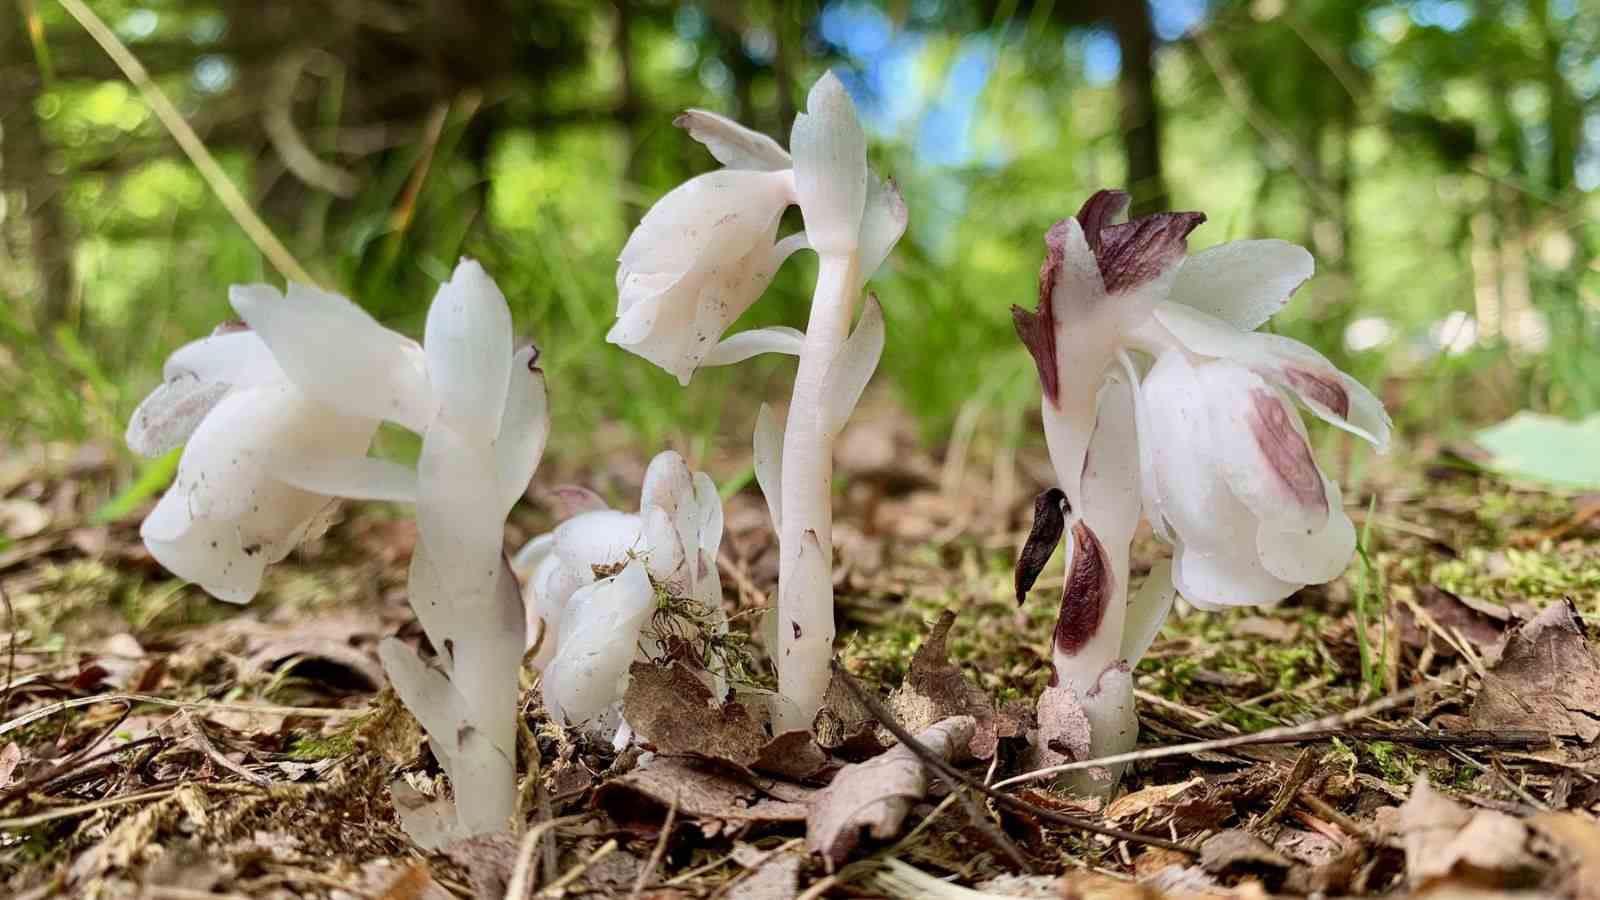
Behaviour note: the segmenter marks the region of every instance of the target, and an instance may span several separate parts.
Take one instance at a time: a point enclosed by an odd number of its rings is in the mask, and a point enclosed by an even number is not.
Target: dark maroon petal
[[[1283,375],[1293,390],[1309,403],[1314,403],[1322,406],[1341,418],[1348,418],[1350,409],[1350,397],[1344,385],[1336,377],[1326,373],[1291,366],[1284,370]]]
[[[1031,313],[1018,306],[1012,308],[1014,323],[1019,336],[1035,360],[1044,396],[1053,405],[1058,405],[1059,389],[1053,297],[1065,254],[1065,231],[1068,226],[1066,220],[1054,224],[1047,232],[1045,238],[1047,252],[1039,273],[1039,291],[1036,311]]]
[[[1186,253],[1186,236],[1207,219],[1199,212],[1156,213],[1119,225],[1108,226],[1099,232],[1100,246],[1096,248],[1096,260],[1108,294],[1116,294],[1152,280],[1170,268]]]
[[[1060,541],[1065,525],[1065,514],[1071,510],[1064,492],[1057,488],[1051,488],[1039,494],[1035,499],[1033,524],[1027,540],[1017,560],[1014,577],[1017,602],[1021,605]]]
[[[1101,232],[1112,224],[1128,207],[1131,197],[1126,191],[1102,189],[1091,196],[1080,209],[1076,217],[1082,228],[1086,241],[1093,252],[1098,256],[1101,249]]]
[[[1254,437],[1274,475],[1299,505],[1307,509],[1327,511],[1328,503],[1324,484],[1306,440],[1294,426],[1293,413],[1283,399],[1274,390],[1262,388],[1251,392],[1252,407],[1248,420]]]
[[[1054,634],[1055,648],[1069,656],[1076,655],[1094,638],[1100,627],[1114,588],[1114,578],[1108,556],[1093,530],[1081,520],[1074,524],[1072,531],[1074,546],[1071,568],[1068,574]]]
[[[224,321],[215,326],[211,336],[215,336],[252,330],[251,326],[242,320],[238,319],[233,319]]]

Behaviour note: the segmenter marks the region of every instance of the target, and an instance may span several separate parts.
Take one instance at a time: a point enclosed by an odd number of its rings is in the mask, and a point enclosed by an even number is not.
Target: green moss
[[[1554,600],[1565,596],[1588,597],[1592,607],[1594,593],[1600,590],[1600,554],[1591,547],[1558,551],[1548,545],[1535,549],[1473,547],[1458,558],[1435,564],[1429,573],[1430,583],[1452,592],[1501,603],[1523,600],[1537,602]]]

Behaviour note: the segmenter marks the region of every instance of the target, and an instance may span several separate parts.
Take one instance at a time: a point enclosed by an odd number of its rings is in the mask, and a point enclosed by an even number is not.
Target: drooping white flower
[[[174,482],[141,526],[141,535],[153,556],[169,570],[227,602],[247,603],[259,589],[266,566],[281,560],[315,528],[319,515],[334,502],[330,493],[303,489],[290,483],[295,472],[338,466],[364,457],[378,424],[377,418],[344,412],[297,388],[274,358],[258,332],[231,326],[175,351],[164,366],[164,382],[144,400],[131,418],[126,437],[131,450],[153,457],[186,444]]]
[[[640,654],[644,629],[656,608],[657,587],[672,596],[697,601],[720,632],[725,626],[716,560],[722,532],[722,506],[715,485],[704,472],[692,472],[676,451],[663,451],[647,467],[638,514],[599,508],[578,514],[547,534],[532,539],[517,555],[516,565],[527,573],[525,596],[528,647],[536,649],[532,664],[543,671],[544,703],[555,719],[573,724],[597,723],[603,731],[615,725],[614,708],[626,688],[628,667]]]
[[[432,747],[455,788],[454,813],[460,835],[503,830],[514,810],[516,676],[522,653],[520,592],[503,553],[504,518],[530,482],[548,434],[547,399],[536,347],[513,350],[510,313],[504,297],[480,265],[464,258],[430,305],[422,346],[386,329],[344,297],[294,285],[284,298],[264,287],[235,288],[232,303],[268,352],[287,396],[313,397],[326,414],[366,424],[366,432],[354,451],[287,460],[274,454],[265,469],[272,478],[308,495],[416,502],[419,532],[409,583],[411,604],[440,657],[430,665],[397,639],[384,640],[379,653],[398,693],[427,729]],[[367,440],[381,418],[422,434],[422,451],[415,469],[365,456]],[[253,448],[297,441],[321,446],[321,435],[294,422],[263,419],[248,412],[240,440]],[[211,417],[234,401],[230,393]]]
[[[1120,192],[1102,191],[1048,231],[1037,311],[1014,310],[1019,334],[1035,358],[1041,382],[1046,439],[1061,491],[1061,513],[1045,514],[1018,563],[1019,600],[1062,533],[1069,534],[1069,573],[1056,632],[1054,661],[1060,691],[1069,691],[1095,727],[1086,751],[1096,756],[1130,748],[1138,726],[1115,672],[1127,672],[1152,640],[1176,593],[1201,607],[1276,604],[1303,585],[1331,581],[1347,566],[1356,542],[1337,487],[1318,467],[1291,397],[1328,422],[1385,447],[1391,425],[1377,397],[1310,348],[1285,337],[1255,332],[1313,272],[1313,260],[1304,249],[1281,241],[1237,241],[1188,257],[1185,238],[1205,217],[1197,213],[1163,213],[1115,224],[1128,199]],[[1128,549],[1141,512],[1174,548],[1173,564],[1157,566],[1137,597],[1128,598]]]
[[[868,169],[865,135],[843,84],[830,73],[816,81],[789,137],[792,156],[771,139],[709,112],[691,111],[676,121],[727,167],[689,181],[660,200],[631,237],[620,261],[618,322],[607,339],[659,364],[686,384],[698,366],[731,364],[768,351],[799,356],[789,419],[776,439],[777,421],[762,426],[759,473],[772,510],[784,509],[780,530],[779,645],[770,648],[779,668],[778,726],[808,728],[827,688],[833,637],[831,507],[832,444],[876,368],[883,345],[883,317],[874,297],[865,304],[854,334],[851,325],[863,284],[877,271],[905,230],[908,214],[896,187]],[[786,256],[804,246],[818,253],[819,269],[806,332],[780,327],[754,329],[721,340],[722,332],[759,297]],[[778,240],[777,229],[785,207],[799,205],[805,231]]]

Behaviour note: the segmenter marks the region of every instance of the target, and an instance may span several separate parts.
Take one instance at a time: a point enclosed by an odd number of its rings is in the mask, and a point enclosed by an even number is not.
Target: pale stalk
[[[1090,724],[1089,759],[1128,752],[1137,744],[1138,724],[1132,692],[1131,667],[1136,661],[1123,659],[1122,650],[1127,613],[1130,546],[1123,534],[1115,533],[1101,538],[1114,583],[1100,626],[1088,643],[1070,656],[1055,646],[1052,660],[1057,680],[1055,686],[1071,687]],[[1114,788],[1121,775],[1121,767],[1116,767],[1109,782],[1094,778],[1091,773],[1077,773],[1062,778],[1063,786],[1077,793],[1103,795]],[[1079,552],[1069,528],[1067,539],[1071,553]],[[1097,524],[1092,516],[1084,516],[1092,529]]]
[[[810,728],[830,681],[829,663],[834,638],[831,524],[832,447],[836,435],[825,431],[823,390],[828,373],[847,338],[860,285],[859,258],[854,248],[846,255],[820,255],[818,277],[796,375],[784,437],[782,464],[777,666],[780,698],[776,711],[779,731]],[[818,550],[817,557],[801,557]],[[803,577],[806,571],[819,577]]]

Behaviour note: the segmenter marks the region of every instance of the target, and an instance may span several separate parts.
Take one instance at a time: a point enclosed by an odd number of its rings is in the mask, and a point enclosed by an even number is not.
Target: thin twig
[[[55,809],[27,816],[0,819],[0,831],[16,831],[64,818],[70,818],[126,804],[163,799],[173,795],[186,786],[190,786],[227,793],[259,793],[260,789],[252,785],[239,784],[189,783],[159,788],[107,798],[69,807]]]
[[[23,796],[36,787],[55,780],[71,771],[74,767],[85,764],[107,754],[98,754],[90,755],[95,748],[119,728],[131,713],[132,705],[127,705],[120,716],[97,735],[94,739],[48,771],[16,785],[0,794],[0,806],[18,796]],[[120,752],[127,747],[117,747],[108,752]]]
[[[8,659],[3,697],[0,697],[0,719],[8,714],[12,695],[18,628],[14,609],[8,593],[0,586],[0,601],[4,604],[7,614],[8,634],[7,638],[8,650]]]
[[[203,142],[151,78],[143,66],[98,15],[80,0],[60,0],[61,5],[89,34],[140,92],[149,106],[199,171],[202,177],[234,220],[280,273],[289,279],[312,285],[317,283],[257,214],[214,158]]]
[[[558,896],[560,891],[567,885],[574,881],[595,864],[613,852],[619,847],[616,839],[610,839],[584,860],[576,864],[559,878],[540,892],[540,896]]]
[[[1058,813],[1018,799],[997,789],[1008,782],[991,787],[971,778],[946,762],[937,754],[919,742],[897,722],[892,715],[834,660],[833,668],[850,691],[896,738],[936,772],[955,780],[987,796],[999,806],[1018,813],[1077,830],[1193,855],[1196,851],[1173,841],[1102,825],[1086,819]]]
[[[994,788],[1007,788],[1073,771],[1232,749],[1243,746],[1287,742],[1304,735],[1322,733],[1346,727],[1358,721],[1411,702],[1424,693],[1456,685],[1467,670],[1459,667],[1439,684],[1428,683],[1420,684],[1345,712],[1323,717],[1298,725],[1278,727],[1255,733],[1128,752],[1045,767],[1021,774],[997,783]]]
[[[214,764],[259,787],[269,787],[271,780],[257,773],[251,772],[223,755],[214,745],[198,721],[189,710],[183,710],[179,713],[190,733],[192,743],[199,752]]]
[[[543,821],[525,833],[520,844],[516,861],[505,895],[505,900],[525,900],[532,885],[532,860],[541,838],[548,832],[557,827],[584,819],[587,813]]]

